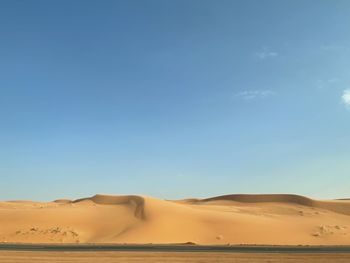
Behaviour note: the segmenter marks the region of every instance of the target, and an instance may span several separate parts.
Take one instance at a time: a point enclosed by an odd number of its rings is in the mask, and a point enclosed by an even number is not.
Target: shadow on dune
[[[74,200],[73,203],[78,203],[84,201],[89,200],[97,204],[106,205],[125,205],[130,206],[134,208],[134,215],[136,218],[144,220],[145,218],[145,201],[143,197],[134,195],[116,196],[105,195],[97,194],[92,197],[88,198],[85,198]]]
[[[196,201],[197,202],[225,201],[232,201],[246,203],[258,203],[269,202],[290,203],[329,210],[341,214],[350,215],[350,202],[346,202],[349,200],[343,200],[325,201],[315,200],[304,196],[291,194],[233,194],[231,195],[226,195],[209,198],[203,199]]]

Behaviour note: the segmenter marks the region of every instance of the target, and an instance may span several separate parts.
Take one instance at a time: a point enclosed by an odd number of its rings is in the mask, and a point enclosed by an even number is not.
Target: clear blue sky
[[[69,1],[26,1],[2,0],[0,4],[0,199],[24,199],[49,200],[61,197],[76,198],[98,193],[121,194],[144,194],[163,198],[204,197],[232,193],[296,193],[318,198],[350,197],[350,2],[346,0],[310,1],[293,0],[279,1],[171,0]]]

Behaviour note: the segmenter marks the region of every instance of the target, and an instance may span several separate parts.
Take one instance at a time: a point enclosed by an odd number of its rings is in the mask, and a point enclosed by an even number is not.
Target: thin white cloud
[[[321,46],[320,49],[324,51],[335,51],[344,49],[346,47],[339,45],[323,45],[325,46]]]
[[[247,91],[242,91],[235,94],[234,95],[235,98],[241,98],[245,100],[263,99],[272,96],[276,93],[270,90],[245,90]]]
[[[341,81],[341,79],[337,78],[331,78],[326,81],[329,83],[337,83]]]
[[[346,106],[350,107],[350,89],[347,89],[343,91],[342,97],[342,101]]]
[[[273,58],[278,56],[279,55],[278,53],[273,51],[264,50],[260,52],[256,52],[255,54],[258,58],[263,60],[264,59]]]
[[[325,79],[320,79],[316,81],[316,87],[319,89],[332,88],[339,83],[343,82],[342,81],[340,78],[334,77],[333,78]]]

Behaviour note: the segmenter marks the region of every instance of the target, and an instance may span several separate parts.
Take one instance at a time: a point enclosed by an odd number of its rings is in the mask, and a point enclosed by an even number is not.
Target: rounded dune
[[[275,202],[292,203],[304,205],[309,206],[313,206],[315,201],[311,199],[303,196],[291,194],[233,194],[231,195],[226,195],[209,198],[200,200],[201,202],[205,202],[225,200],[240,202],[249,203]]]
[[[52,201],[59,204],[65,204],[73,202],[72,201],[68,199],[59,199]]]

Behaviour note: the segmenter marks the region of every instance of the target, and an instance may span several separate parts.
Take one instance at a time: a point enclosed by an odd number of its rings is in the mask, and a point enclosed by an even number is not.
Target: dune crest
[[[73,203],[78,203],[86,200],[90,200],[95,203],[97,204],[106,205],[126,205],[134,207],[135,211],[134,214],[136,218],[141,219],[145,219],[145,210],[144,212],[145,201],[143,197],[134,195],[118,196],[117,196],[97,194],[92,197],[74,200]]]
[[[303,196],[291,194],[234,194],[230,195],[226,195],[209,198],[199,200],[202,202],[205,202],[222,200],[226,200],[240,202],[252,203],[271,202],[279,202],[292,203],[299,204],[307,206],[313,206],[315,201],[309,198]]]
[[[302,196],[290,194],[272,194],[264,195],[240,194],[226,195],[202,199],[195,198],[173,201],[134,195],[106,195],[98,194],[92,197],[73,200],[61,199],[50,202],[32,202],[28,201],[0,202],[0,242],[45,243],[160,243],[231,244],[318,245],[350,245],[350,200],[331,200],[321,201]]]
[[[232,201],[244,203],[287,203],[298,204],[311,207],[326,209],[334,212],[343,214],[350,215],[350,207],[348,203],[340,202],[336,201],[347,201],[347,199],[343,199],[335,200],[324,201],[314,200],[310,198],[304,196],[292,194],[233,194],[231,195],[226,195],[209,198],[197,200],[195,201],[200,202],[225,201]]]

